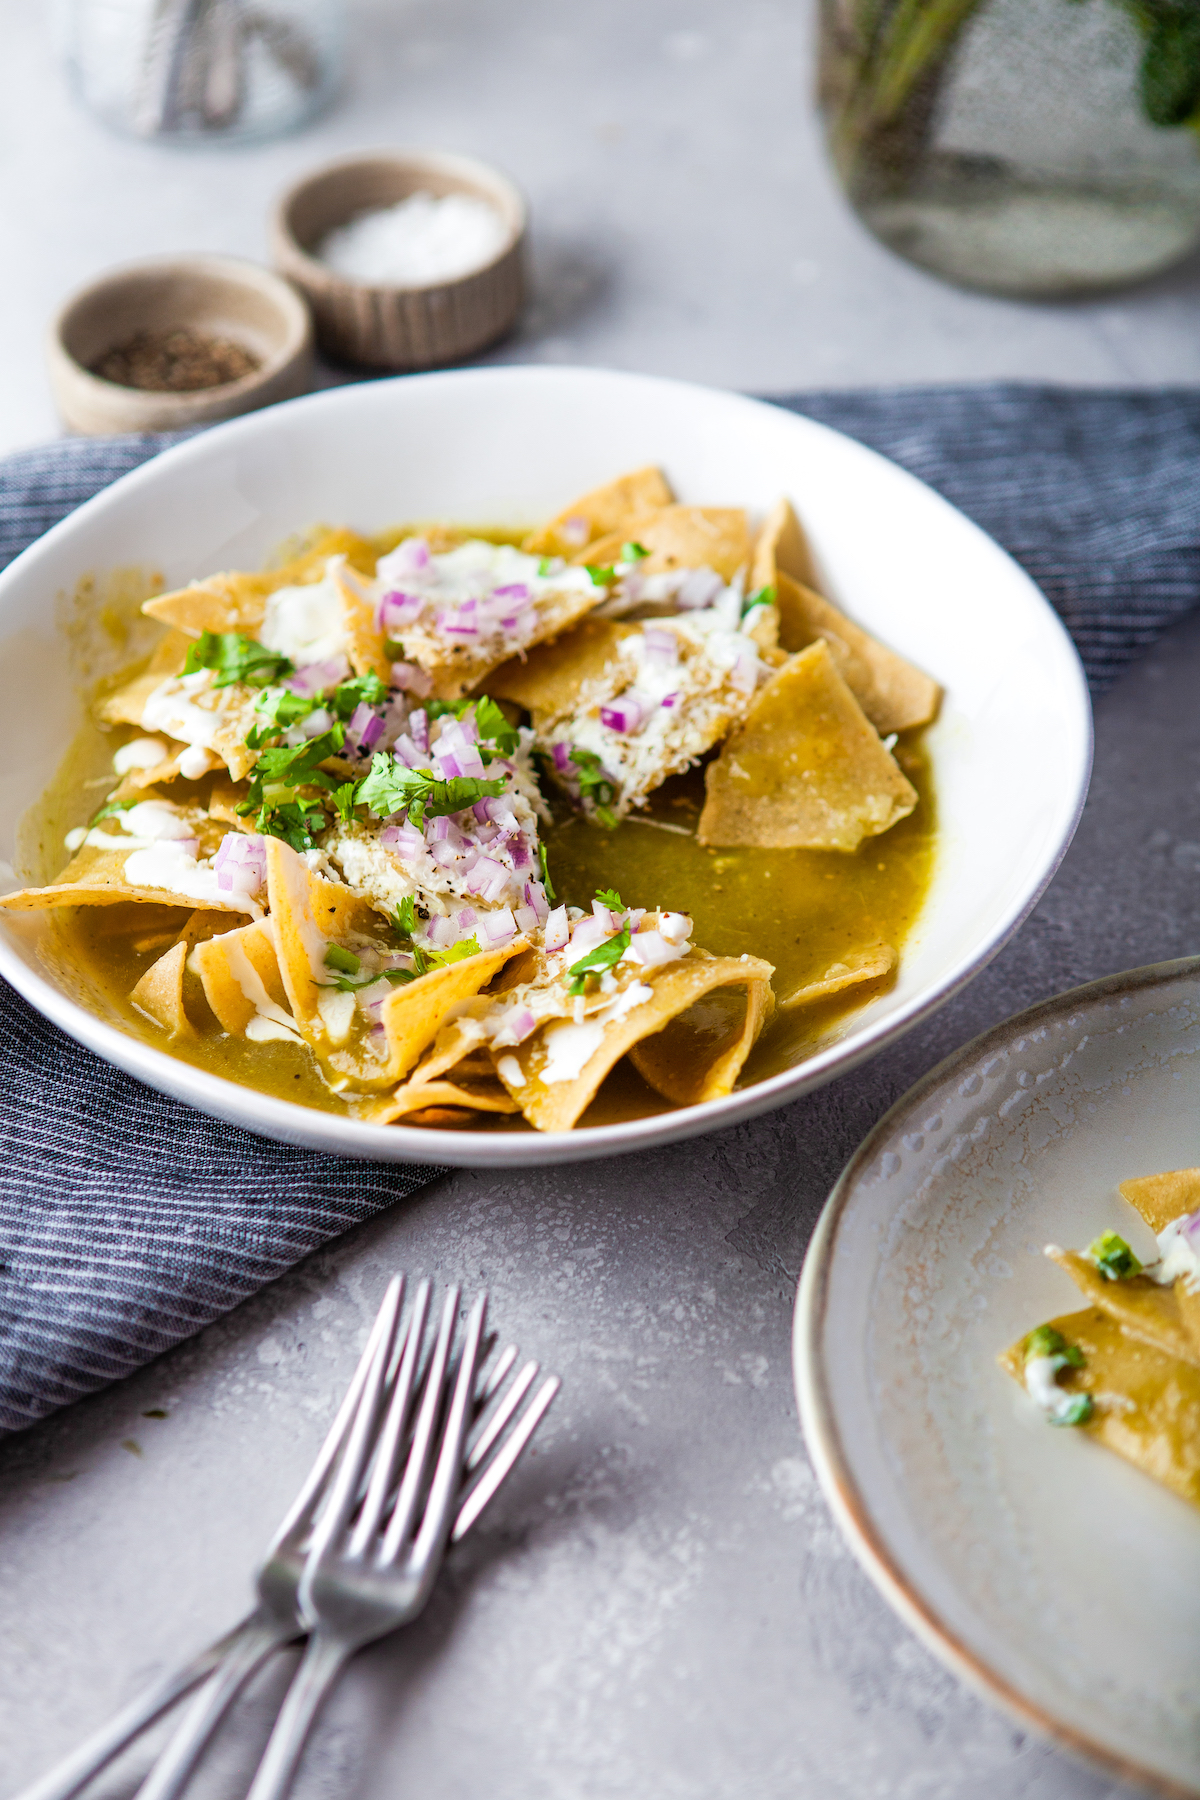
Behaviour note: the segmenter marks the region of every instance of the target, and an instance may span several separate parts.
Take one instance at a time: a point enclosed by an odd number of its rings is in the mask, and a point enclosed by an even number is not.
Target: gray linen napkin
[[[415,1190],[441,1170],[346,1160],[276,1145],[162,1098],[75,1045],[0,982],[0,1031],[7,1067],[0,1099],[0,1432],[16,1430],[126,1373],[197,1330],[330,1238]],[[1200,392],[1081,391],[1002,385],[788,396],[779,403],[845,430],[913,470],[996,536],[1038,581],[1067,622],[1097,691],[1170,622],[1200,600]],[[145,437],[65,441],[0,460],[0,566],[97,490],[176,440]]]

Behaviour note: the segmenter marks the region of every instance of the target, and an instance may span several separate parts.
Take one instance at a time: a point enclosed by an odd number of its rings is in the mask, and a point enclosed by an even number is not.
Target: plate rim
[[[1135,1782],[1169,1800],[1196,1800],[1200,1785],[1181,1782],[1111,1748],[1034,1701],[992,1667],[945,1620],[893,1554],[855,1480],[844,1451],[820,1349],[837,1231],[853,1190],[881,1142],[892,1135],[897,1120],[965,1067],[1082,1004],[1170,985],[1183,977],[1200,975],[1200,954],[1122,970],[1059,992],[985,1029],[926,1072],[888,1108],[854,1151],[825,1202],[805,1254],[794,1302],[792,1336],[793,1381],[803,1438],[823,1494],[852,1553],[881,1596],[928,1650],[978,1695],[1108,1776]]]
[[[22,959],[0,931],[0,973],[33,1007],[76,1041],[154,1089],[258,1135],[363,1160],[493,1168],[552,1165],[636,1152],[735,1125],[814,1091],[878,1052],[950,1000],[996,956],[1033,910],[1056,873],[1079,825],[1090,784],[1094,750],[1094,723],[1082,661],[1066,626],[1031,575],[986,531],[928,483],[851,435],[769,400],[676,378],[576,365],[512,364],[426,373],[326,389],[212,426],[168,447],[112,482],[42,534],[0,573],[0,593],[44,552],[125,493],[154,481],[164,461],[169,469],[205,455],[208,444],[234,444],[270,430],[269,422],[295,408],[334,410],[364,388],[373,396],[400,385],[502,385],[534,375],[550,383],[562,377],[694,395],[738,409],[775,415],[805,430],[843,442],[886,467],[891,478],[914,484],[986,541],[1037,598],[1065,656],[1064,713],[1074,717],[1079,757],[1076,784],[1060,844],[1037,880],[1019,896],[975,952],[948,968],[934,988],[885,1018],[864,1026],[850,1051],[837,1042],[804,1063],[722,1098],[611,1125],[564,1133],[496,1132],[442,1133],[443,1143],[421,1128],[399,1125],[376,1126],[269,1096],[175,1058],[91,1013]]]

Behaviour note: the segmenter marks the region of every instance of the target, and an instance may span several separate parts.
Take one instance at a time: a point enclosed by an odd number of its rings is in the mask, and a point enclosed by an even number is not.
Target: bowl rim
[[[822,1349],[831,1271],[840,1224],[859,1181],[875,1160],[879,1145],[893,1138],[897,1123],[910,1112],[920,1115],[928,1108],[928,1097],[1001,1048],[1086,1004],[1163,987],[1200,974],[1199,954],[1120,971],[1065,990],[1016,1013],[981,1032],[920,1077],[874,1125],[846,1163],[822,1209],[805,1254],[794,1301],[791,1349],[793,1384],[803,1437],[823,1494],[860,1567],[915,1636],[978,1695],[1105,1774],[1138,1783],[1171,1800],[1196,1800],[1200,1785],[1188,1786],[1127,1756],[1055,1716],[995,1670],[943,1617],[891,1549],[855,1477],[839,1430]]]
[[[47,329],[47,351],[100,402],[114,404],[118,396],[148,404],[168,402],[181,408],[200,408],[251,394],[275,380],[313,345],[313,321],[305,297],[282,274],[250,259],[215,253],[199,252],[183,254],[165,254],[118,264],[73,290],[58,308]],[[110,291],[118,291],[127,283],[136,286],[141,278],[198,268],[260,294],[275,304],[285,333],[283,341],[258,368],[233,381],[200,390],[139,390],[97,375],[75,357],[65,338],[72,314],[85,303]]]
[[[528,229],[528,204],[520,187],[500,169],[480,159],[455,152],[394,148],[352,152],[326,161],[289,185],[276,199],[270,212],[272,253],[312,290],[325,296],[341,292],[366,295],[395,296],[451,292],[494,272],[502,263],[520,249]],[[504,199],[505,242],[493,256],[454,277],[406,284],[364,281],[335,272],[300,242],[292,227],[290,213],[302,194],[334,173],[382,163],[418,170],[422,167],[461,179],[466,189]],[[342,225],[361,215],[352,211],[341,221]]]
[[[1079,655],[1062,622],[1027,574],[987,534],[926,484],[847,435],[801,415],[805,429],[846,441],[946,507],[1004,558],[1045,607],[1045,624],[1058,636],[1071,686],[1063,685],[1063,706],[1072,708],[1077,729],[1074,779],[1055,851],[1010,903],[987,937],[948,968],[940,980],[891,1014],[863,1026],[849,1046],[842,1039],[797,1065],[724,1097],[689,1107],[670,1108],[641,1119],[559,1133],[478,1131],[454,1133],[396,1124],[376,1125],[284,1101],[197,1068],[111,1026],[73,1000],[16,954],[0,930],[0,973],[38,1010],[71,1036],[137,1078],[218,1117],[279,1140],[363,1159],[496,1168],[555,1164],[630,1153],[740,1123],[814,1090],[863,1062],[946,1003],[992,960],[1036,905],[1061,863],[1082,814],[1091,772],[1093,736],[1090,701]],[[796,417],[764,401],[670,378],[566,365],[502,365],[404,376],[324,390],[281,405],[332,411],[362,392],[378,396],[392,384],[514,386],[531,375],[543,381],[564,377],[654,391],[700,395],[736,411]],[[90,519],[160,478],[160,474],[205,457],[208,445],[272,430],[279,407],[239,416],[170,447],[96,494],[23,551],[0,575],[0,592],[44,551],[70,535],[80,519]]]

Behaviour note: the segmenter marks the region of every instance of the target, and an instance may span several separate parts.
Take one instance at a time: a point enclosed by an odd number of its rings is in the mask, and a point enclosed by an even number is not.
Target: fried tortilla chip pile
[[[277,569],[216,574],[144,605],[167,630],[146,667],[97,701],[99,722],[121,733],[108,800],[66,839],[72,860],[54,882],[0,898],[13,910],[134,903],[185,909],[128,997],[177,1047],[206,1034],[305,1046],[325,1082],[368,1119],[453,1125],[516,1113],[541,1131],[570,1130],[623,1057],[667,1103],[686,1106],[731,1092],[774,1005],[771,965],[754,956],[716,957],[691,942],[691,919],[663,903],[643,909],[606,890],[586,909],[557,904],[540,835],[550,797],[610,830],[672,775],[711,755],[699,841],[712,845],[794,846],[848,852],[910,813],[917,799],[882,736],[928,721],[939,703],[937,685],[819,596],[800,523],[783,501],[754,538],[740,508],[679,505],[659,469],[641,469],[586,495],[519,546],[436,526],[375,542],[325,528]],[[870,943],[782,1003],[800,1006],[889,973],[896,951]]]
[[[1125,1181],[1119,1190],[1157,1236],[1158,1255],[1144,1264],[1119,1234],[1106,1230],[1082,1253],[1047,1245],[1046,1253],[1075,1281],[1089,1305],[1037,1328],[1002,1353],[1001,1365],[1036,1398],[1052,1423],[1077,1426],[1192,1504],[1200,1506],[1200,1169],[1191,1168]]]

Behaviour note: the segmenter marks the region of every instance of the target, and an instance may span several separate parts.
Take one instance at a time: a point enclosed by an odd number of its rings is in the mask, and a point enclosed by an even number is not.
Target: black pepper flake
[[[211,336],[186,327],[165,331],[142,331],[108,350],[91,367],[91,372],[102,378],[128,388],[167,392],[188,392],[213,388],[239,380],[260,368],[260,359],[242,345],[226,338]]]

